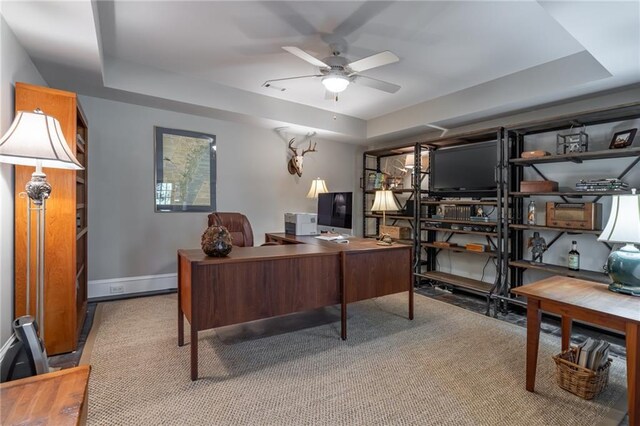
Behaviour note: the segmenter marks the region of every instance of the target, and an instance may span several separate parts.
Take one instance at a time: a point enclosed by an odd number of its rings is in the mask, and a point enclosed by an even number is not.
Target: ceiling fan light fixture
[[[322,78],[322,83],[328,91],[335,93],[339,93],[345,90],[349,86],[350,81],[347,77],[339,75],[330,75]]]

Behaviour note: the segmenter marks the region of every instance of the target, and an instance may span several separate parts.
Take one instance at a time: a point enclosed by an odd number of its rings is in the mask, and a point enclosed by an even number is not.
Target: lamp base
[[[608,258],[607,265],[607,270],[613,282],[609,286],[609,290],[619,293],[635,296],[640,296],[640,250],[632,244],[628,244],[618,250],[611,253]]]
[[[386,234],[380,234],[380,235],[378,238],[377,245],[386,246],[391,246],[393,243],[393,241],[390,235]]]
[[[625,294],[633,296],[637,296],[640,297],[640,287],[633,287],[627,286],[623,284],[613,282],[615,283],[610,284],[608,288],[611,291],[618,293]]]

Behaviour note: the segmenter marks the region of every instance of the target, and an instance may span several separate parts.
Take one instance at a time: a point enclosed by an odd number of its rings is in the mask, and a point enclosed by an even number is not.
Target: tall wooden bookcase
[[[49,355],[73,351],[77,348],[78,337],[86,315],[87,301],[87,158],[88,124],[74,93],[16,82],[15,95],[15,111],[32,111],[37,108],[59,120],[64,135],[73,153],[85,169],[77,171],[48,168],[43,169],[52,188],[51,195],[46,204],[44,319],[45,327],[45,346]],[[25,185],[31,178],[35,167],[15,166],[15,316],[26,314],[27,228],[27,199],[22,195]],[[36,239],[35,216],[31,217],[31,276],[35,278]],[[36,287],[32,277],[29,313],[35,315]]]

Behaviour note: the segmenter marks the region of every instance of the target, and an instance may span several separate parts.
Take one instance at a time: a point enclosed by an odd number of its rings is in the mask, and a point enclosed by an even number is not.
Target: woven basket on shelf
[[[612,362],[611,358],[599,369],[595,371],[582,367],[576,364],[576,348],[572,348],[553,357],[556,364],[556,377],[558,385],[563,389],[568,391],[584,399],[588,400],[592,399],[605,389],[608,383],[610,366]]]

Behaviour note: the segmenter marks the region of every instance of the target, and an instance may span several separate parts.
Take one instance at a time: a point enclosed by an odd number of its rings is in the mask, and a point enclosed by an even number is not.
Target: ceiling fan
[[[359,74],[360,72],[397,62],[400,60],[393,52],[385,51],[348,63],[346,58],[341,55],[340,49],[336,46],[331,45],[332,55],[321,61],[312,55],[297,47],[284,45],[283,49],[292,54],[319,68],[319,74],[284,78],[268,80],[263,83],[262,87],[269,87],[284,91],[284,88],[274,86],[273,83],[289,80],[308,78],[322,78],[322,82],[330,99],[347,88],[349,84],[354,83],[391,93],[396,93],[401,86]]]

